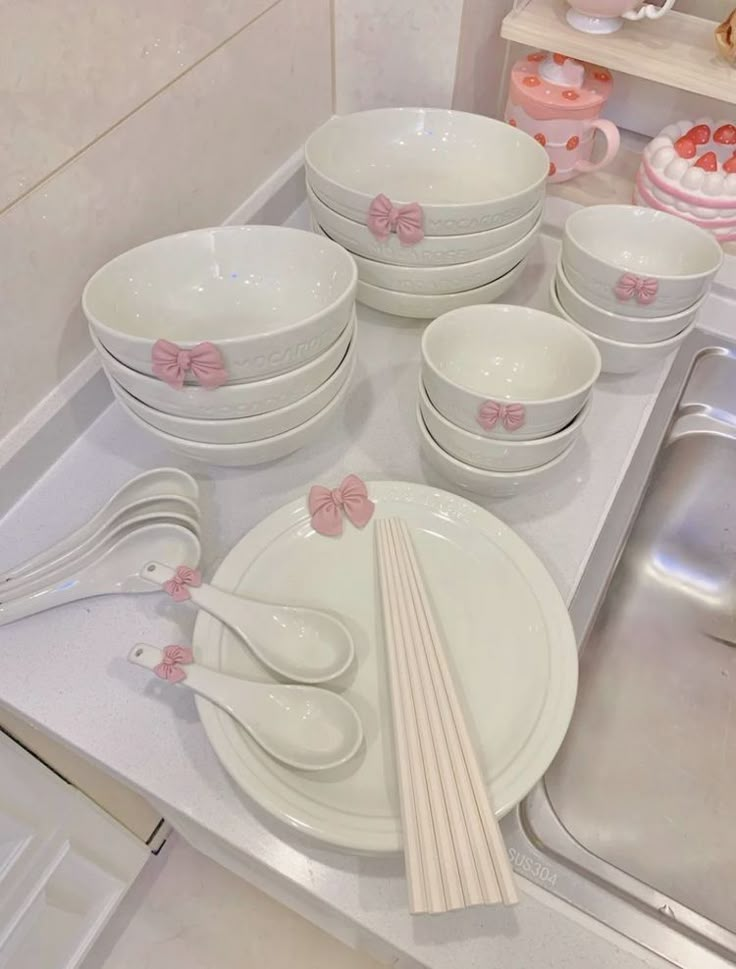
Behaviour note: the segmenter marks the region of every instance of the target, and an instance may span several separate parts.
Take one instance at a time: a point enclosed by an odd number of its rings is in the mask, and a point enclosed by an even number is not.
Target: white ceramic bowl
[[[426,108],[386,108],[332,118],[310,136],[305,147],[305,162],[308,178],[318,195],[335,211],[365,225],[371,201],[382,192],[396,205],[419,202],[424,210],[425,232],[429,235],[457,235],[476,233],[512,222],[524,215],[543,198],[550,162],[542,146],[524,132],[488,117],[449,110]]]
[[[169,415],[143,404],[118,385],[115,389],[118,399],[131,411],[148,424],[166,433],[193,442],[217,444],[240,444],[258,441],[285,433],[310,419],[324,409],[339,391],[351,370],[356,353],[354,340],[345,357],[333,374],[319,387],[309,395],[285,407],[261,415],[225,420],[192,419]]]
[[[477,494],[493,497],[508,497],[521,493],[533,492],[547,485],[556,474],[556,470],[567,458],[573,449],[573,444],[547,464],[530,470],[515,472],[506,472],[482,470],[459,460],[449,454],[434,440],[423,420],[421,410],[417,407],[416,419],[419,431],[421,452],[430,465],[441,475],[454,485]]]
[[[160,337],[188,350],[205,340],[214,343],[222,354],[229,382],[264,378],[290,371],[316,358],[336,340],[351,318],[358,272],[351,255],[334,242],[301,230],[280,227],[247,225],[202,229],[154,240],[120,255],[98,270],[83,289],[82,305],[92,330],[110,353],[131,368],[152,376],[152,347]],[[188,372],[186,382],[196,382]]]
[[[696,325],[695,320],[682,332],[665,341],[648,344],[637,344],[610,340],[587,330],[564,311],[556,292],[555,280],[553,277],[550,287],[550,302],[553,309],[558,315],[574,324],[594,342],[598,349],[602,360],[602,372],[620,374],[634,373],[661,362],[669,356],[693,331]]]
[[[437,410],[448,420],[469,432],[496,439],[530,440],[554,434],[566,427],[581,411],[600,373],[601,359],[595,345],[580,328],[548,313],[526,307],[506,305],[471,306],[448,313],[433,321],[424,332],[421,345],[422,377],[428,396]]]
[[[417,267],[395,266],[369,259],[353,254],[358,267],[359,281],[382,288],[414,295],[444,295],[458,293],[483,286],[503,276],[528,255],[541,228],[541,217],[525,237],[504,251],[473,262],[444,267]],[[324,233],[320,226],[313,222],[313,230]]]
[[[683,312],[697,303],[707,291],[723,260],[722,248],[710,233],[678,217],[654,209],[624,205],[601,205],[578,209],[567,221],[562,242],[562,266],[569,282],[581,296],[603,309],[640,318],[669,316]]]
[[[417,267],[445,267],[471,262],[501,253],[524,238],[539,223],[541,208],[537,206],[513,223],[498,228],[476,233],[449,237],[428,235],[420,242],[414,245],[403,245],[394,233],[383,241],[376,238],[365,225],[349,219],[329,208],[307,187],[307,193],[313,217],[329,238],[355,254],[380,262],[398,266]]]
[[[608,339],[636,344],[651,344],[672,338],[688,327],[697,317],[707,297],[707,293],[693,306],[681,313],[672,316],[641,318],[609,312],[591,303],[580,295],[569,282],[560,263],[557,265],[557,295],[563,308],[571,319],[585,328],[588,332],[596,334]]]
[[[560,432],[543,438],[525,441],[499,441],[466,431],[447,420],[433,405],[420,379],[419,386],[419,404],[423,420],[434,441],[451,456],[464,463],[481,470],[506,472],[515,472],[531,470],[549,463],[570,447],[578,437],[593,405],[589,399],[576,418]]]
[[[351,322],[332,345],[318,357],[302,367],[267,379],[227,385],[214,389],[186,385],[180,392],[154,377],[138,373],[118,361],[103,347],[92,333],[92,340],[100,356],[107,376],[138,400],[159,411],[180,417],[205,419],[213,421],[249,417],[284,408],[312,393],[328,379],[343,359],[356,328],[355,322]]]
[[[402,317],[421,319],[433,319],[454,309],[466,306],[491,302],[505,294],[521,275],[526,265],[525,259],[503,276],[481,287],[463,292],[444,295],[416,295],[384,289],[362,281],[358,283],[357,297],[359,302],[382,312]]]
[[[323,433],[330,420],[341,410],[348,393],[355,364],[354,360],[352,366],[342,387],[329,403],[311,419],[282,434],[249,443],[237,444],[215,444],[192,442],[166,433],[148,424],[137,415],[129,410],[122,399],[118,399],[133,421],[156,438],[171,450],[192,460],[214,466],[245,467],[262,464],[280,459],[315,442]]]

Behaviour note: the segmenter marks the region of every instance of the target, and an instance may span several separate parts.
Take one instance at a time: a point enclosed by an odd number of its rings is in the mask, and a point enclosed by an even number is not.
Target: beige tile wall
[[[11,0],[4,2],[0,46],[0,116],[0,211],[89,143],[270,6],[275,0],[130,0]]]
[[[342,113],[386,106],[418,106],[451,107],[463,0],[335,0],[335,63],[337,112]]]
[[[0,358],[0,439],[83,358],[90,348],[78,301],[83,284],[94,269],[119,251],[159,235],[199,225],[218,223],[298,148],[310,131],[332,113],[330,0],[209,0],[205,3],[177,0],[107,0],[100,2],[48,0],[5,0],[14,22],[3,20],[3,46],[26,48],[25,60],[20,52],[12,75],[22,89],[27,72],[41,71],[37,58],[48,66],[32,83],[48,93],[28,100],[28,114],[36,113],[36,124],[21,120],[14,165],[31,181],[65,152],[78,151],[100,124],[109,128],[56,173],[0,213],[0,330],[3,340]],[[54,70],[61,66],[57,96],[69,111],[58,143],[40,136],[45,124],[54,131]],[[88,16],[77,50],[72,49],[82,7]],[[38,22],[47,10],[58,18],[55,31]],[[156,86],[177,75],[179,64],[195,63],[156,93]],[[150,52],[157,38],[161,57]],[[114,113],[128,115],[116,125]],[[104,47],[114,35],[113,50]],[[12,109],[24,115],[20,102]],[[8,168],[3,183],[8,192]]]

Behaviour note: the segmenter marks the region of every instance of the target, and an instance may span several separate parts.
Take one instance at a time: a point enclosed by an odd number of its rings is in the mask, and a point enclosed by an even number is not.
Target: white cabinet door
[[[148,858],[148,848],[111,817],[4,734],[0,732],[0,969],[70,969],[78,965]]]

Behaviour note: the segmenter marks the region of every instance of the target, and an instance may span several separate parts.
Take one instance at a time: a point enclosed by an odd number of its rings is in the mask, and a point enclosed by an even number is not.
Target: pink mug
[[[562,55],[540,52],[530,55],[515,64],[512,70],[505,116],[507,122],[527,132],[544,146],[550,158],[549,182],[563,182],[581,173],[594,171],[608,165],[617,154],[620,146],[620,133],[613,123],[598,116],[612,90],[612,77],[607,70],[590,65],[585,65]],[[600,131],[606,142],[606,149],[598,162],[591,162],[596,131]]]

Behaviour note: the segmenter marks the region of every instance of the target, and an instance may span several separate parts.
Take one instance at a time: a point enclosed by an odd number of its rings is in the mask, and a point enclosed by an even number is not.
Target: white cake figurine
[[[675,214],[711,231],[721,243],[736,239],[736,124],[729,121],[716,122],[708,118],[695,121],[682,121],[667,126],[645,149],[637,178],[634,196],[635,202]]]

